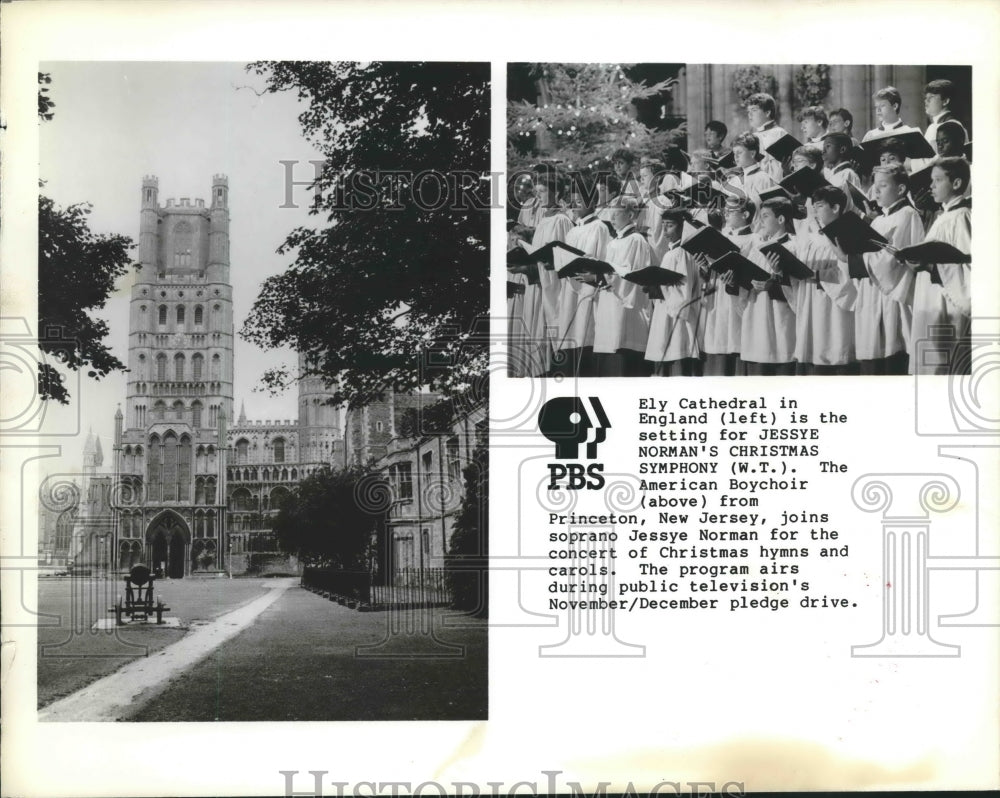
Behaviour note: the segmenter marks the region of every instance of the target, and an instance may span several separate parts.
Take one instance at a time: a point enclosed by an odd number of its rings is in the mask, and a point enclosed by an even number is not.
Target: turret
[[[209,253],[207,277],[210,282],[229,282],[229,221],[228,198],[228,178],[224,175],[213,176],[210,216]]]
[[[139,248],[139,261],[142,267],[141,281],[151,281],[155,276],[157,269],[156,261],[157,255],[159,207],[158,198],[158,180],[156,176],[147,175],[142,179]]]

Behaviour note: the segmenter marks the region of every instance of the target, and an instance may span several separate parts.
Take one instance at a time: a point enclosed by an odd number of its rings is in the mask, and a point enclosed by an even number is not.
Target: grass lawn
[[[126,720],[139,721],[296,721],[483,719],[487,718],[487,622],[468,618],[468,629],[441,629],[441,619],[452,611],[435,609],[428,615],[412,610],[401,613],[353,611],[295,586],[261,614],[252,626],[218,648]],[[442,657],[457,652],[438,644],[423,626],[433,626],[437,638],[449,646],[464,646],[463,655]],[[377,646],[360,656],[357,646]]]
[[[185,630],[135,626],[111,631],[93,631],[91,627],[98,618],[114,618],[105,611],[115,603],[123,588],[122,581],[95,579],[50,578],[39,580],[38,599],[39,609],[38,706],[42,707],[115,670],[132,659],[154,652],[176,641],[184,634]],[[249,602],[264,592],[266,579],[195,578],[180,580],[159,580],[155,586],[155,594],[162,597],[171,609],[168,615],[179,618],[185,623],[202,620],[209,620]]]

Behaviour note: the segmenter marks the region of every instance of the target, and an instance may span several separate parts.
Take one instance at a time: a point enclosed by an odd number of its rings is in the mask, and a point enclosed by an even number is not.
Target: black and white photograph
[[[521,1],[303,0],[38,0],[0,4],[0,718],[0,798],[123,796],[531,796],[828,794],[997,790],[1000,775],[1000,493],[1000,239],[997,147],[972,141],[1000,128],[1000,5],[990,0],[836,0]]]
[[[43,339],[38,373],[45,428],[61,434],[62,456],[46,461],[39,489],[38,710],[42,721],[468,720],[486,717],[486,344],[479,330],[488,311],[488,209],[438,201],[455,173],[482,175],[489,169],[489,63],[271,62],[47,62],[38,66],[40,161],[38,304]]]
[[[970,364],[972,67],[811,64],[516,63],[508,65],[508,375],[518,377],[887,375],[968,373]]]

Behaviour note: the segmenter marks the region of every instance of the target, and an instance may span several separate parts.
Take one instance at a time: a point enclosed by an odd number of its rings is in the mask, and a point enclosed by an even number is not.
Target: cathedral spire
[[[238,424],[242,425],[246,423],[245,402],[241,399],[241,404],[240,411],[238,419]]]

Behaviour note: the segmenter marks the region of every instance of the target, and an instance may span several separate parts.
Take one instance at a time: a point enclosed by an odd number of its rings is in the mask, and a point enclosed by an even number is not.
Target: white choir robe
[[[702,289],[697,264],[693,257],[675,242],[669,246],[660,264],[662,268],[681,274],[685,281],[674,287],[661,286],[664,299],[652,299],[652,312],[647,343],[645,349],[645,360],[655,362],[671,362],[689,358],[699,358],[698,332],[700,305],[699,296]]]
[[[741,318],[741,359],[746,362],[776,364],[791,363],[795,356],[795,343],[796,321],[788,287],[781,286],[786,301],[775,300],[765,291],[751,291]],[[799,247],[796,241],[786,234],[770,239],[765,239],[760,235],[754,236],[747,257],[766,272],[773,273],[769,263],[759,249],[769,243],[779,243],[794,255],[799,256]]]
[[[545,335],[551,340],[555,339],[558,322],[558,308],[562,282],[555,271],[539,265],[539,287],[541,291]],[[530,249],[535,250],[553,241],[564,241],[573,226],[573,221],[562,212],[556,212],[541,219],[536,227]]]
[[[853,199],[851,193],[847,187],[850,183],[861,191],[861,180],[850,164],[845,162],[838,165],[831,169],[829,168],[824,169],[824,175],[831,185],[841,189],[845,192],[847,199],[845,210],[855,212],[863,215],[864,209],[858,209]]]
[[[561,286],[558,311],[558,337],[554,348],[558,350],[592,347],[594,342],[594,300],[597,286],[572,278],[559,279]],[[585,256],[606,261],[606,248],[611,236],[606,225],[594,215],[581,224],[577,223],[566,236],[566,243],[584,252]],[[557,270],[578,256],[557,248],[554,254],[554,260]]]
[[[941,285],[932,284],[929,272],[923,271],[916,273],[913,302],[912,345],[915,349],[919,340],[931,338],[930,327],[940,325],[951,325],[958,340],[969,334],[971,323],[971,264],[938,264],[937,268],[941,279]],[[948,201],[928,231],[924,241],[936,240],[948,243],[966,253],[971,252],[971,200],[963,197]],[[910,363],[911,373],[949,374],[948,364],[926,365],[918,364],[919,357],[912,357]]]
[[[532,198],[520,209],[518,217],[518,223],[528,228],[534,229],[539,221],[544,216],[545,208],[541,204],[537,198]]]
[[[862,143],[877,137],[883,137],[887,140],[892,137],[885,134],[891,132],[897,135],[912,131],[920,132],[919,129],[906,125],[901,119],[887,128],[882,122],[877,127],[866,132],[862,139]]]
[[[606,252],[606,261],[615,268],[616,274],[606,276],[608,287],[599,290],[594,313],[594,352],[598,354],[613,354],[622,348],[640,352],[645,351],[651,310],[649,299],[640,286],[620,276],[652,265],[652,250],[646,240],[631,225],[619,231],[618,237],[609,241]]]
[[[782,163],[774,158],[766,152],[767,148],[787,134],[786,130],[776,124],[772,123],[751,132],[758,138],[760,145],[760,154],[764,156],[760,164],[761,168],[775,183],[780,182],[783,177]]]
[[[701,305],[699,324],[699,347],[705,354],[739,354],[741,349],[741,338],[742,316],[748,300],[747,292],[741,289],[737,294],[729,294],[724,283],[715,272],[710,272],[709,287],[715,287],[716,291],[705,297]],[[749,226],[738,232],[727,227],[722,232],[740,247],[740,253],[746,256],[753,238]]]
[[[800,242],[798,258],[820,275],[819,287],[814,279],[800,280],[791,277],[791,287],[783,287],[795,314],[795,359],[798,363],[829,366],[845,365],[855,360],[854,331],[854,315],[850,308],[854,305],[856,289],[849,276],[846,261],[839,261],[831,243],[825,235],[817,233]]]
[[[912,323],[912,301],[915,282],[913,271],[885,249],[862,256],[871,279],[855,279],[857,294],[855,306],[855,340],[856,354],[859,361],[885,358],[899,353],[911,351],[910,338]],[[919,213],[904,199],[885,210],[871,222],[872,228],[887,239],[892,246],[898,249],[921,243],[924,239],[924,229]]]
[[[641,212],[637,221],[637,227],[645,230],[647,240],[654,252],[654,263],[659,263],[670,244],[667,240],[661,215],[663,211],[667,209],[668,205],[661,195],[647,197],[645,207]]]

